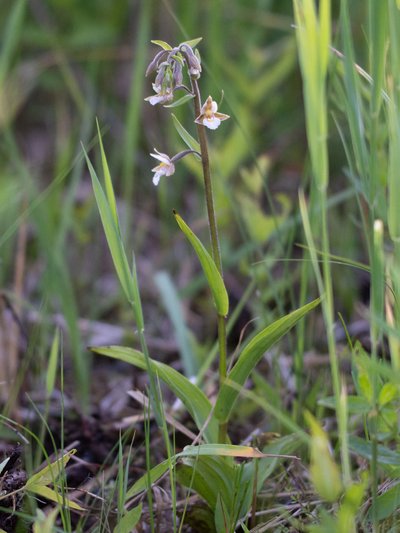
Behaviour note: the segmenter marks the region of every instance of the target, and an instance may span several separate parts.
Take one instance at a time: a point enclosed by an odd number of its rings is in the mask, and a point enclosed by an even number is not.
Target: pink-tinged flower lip
[[[156,153],[149,154],[154,158],[161,162],[151,170],[155,173],[153,177],[153,183],[156,187],[158,185],[161,177],[164,176],[169,176],[173,175],[175,171],[175,167],[169,156],[167,154],[161,153],[156,149],[154,149]]]
[[[216,102],[215,103],[210,95],[202,106],[200,115],[196,118],[195,122],[211,129],[217,129],[221,123],[221,122],[230,118],[228,115],[218,112],[218,106]]]

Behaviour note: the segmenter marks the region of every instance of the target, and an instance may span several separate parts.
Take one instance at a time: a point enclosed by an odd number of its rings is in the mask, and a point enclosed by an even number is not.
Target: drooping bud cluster
[[[165,43],[159,44],[164,48],[158,52],[150,63],[146,71],[146,76],[154,71],[158,72],[157,73],[155,81],[152,85],[156,94],[144,99],[153,105],[170,103],[173,99],[175,90],[180,88],[187,89],[183,84],[183,67],[186,63],[189,75],[193,78],[198,79],[201,72],[201,64],[200,57],[197,51],[194,51],[191,45],[185,42],[174,48],[170,47]]]
[[[158,69],[157,74],[155,81],[152,85],[153,89],[156,94],[145,99],[147,101],[152,105],[168,103],[173,100],[173,93],[175,86],[174,78],[172,69],[168,62],[162,62]]]
[[[195,52],[190,45],[184,43],[180,45],[180,51],[184,56],[187,62],[189,69],[189,75],[197,80],[200,76],[202,70],[201,66],[200,57],[196,48]]]
[[[162,48],[151,61],[146,71],[146,76],[156,70],[155,82],[152,84],[155,94],[144,99],[153,105],[170,103],[173,99],[175,90],[180,89],[186,90],[189,94],[174,102],[173,106],[180,105],[193,98],[197,98],[196,108],[200,114],[195,118],[196,123],[213,130],[217,129],[222,122],[230,117],[219,112],[217,104],[210,95],[201,107],[200,94],[196,80],[200,77],[202,70],[200,56],[195,47],[201,39],[196,39],[192,41],[185,42],[174,48],[162,41],[151,41]],[[149,154],[159,162],[153,169],[153,183],[157,186],[163,176],[169,177],[174,174],[176,162],[190,154],[195,154],[201,158],[202,154],[192,149],[182,151],[172,157],[155,149],[153,154]],[[190,78],[191,90],[183,84],[183,71],[184,67]],[[191,148],[193,144],[187,143]]]

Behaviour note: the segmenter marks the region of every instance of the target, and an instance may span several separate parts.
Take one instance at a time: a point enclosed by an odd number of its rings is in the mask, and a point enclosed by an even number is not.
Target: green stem
[[[351,470],[348,449],[347,417],[343,411],[344,407],[341,400],[341,391],[339,361],[337,356],[335,336],[334,335],[334,312],[333,293],[331,267],[329,256],[330,251],[329,240],[327,214],[327,195],[325,186],[320,192],[319,201],[321,206],[322,216],[322,244],[324,253],[322,269],[323,273],[323,280],[325,295],[322,305],[327,332],[328,351],[329,355],[335,402],[341,451],[341,461],[345,485],[349,485],[351,481]]]
[[[219,243],[218,232],[214,202],[207,139],[204,125],[196,123],[201,155],[206,201],[212,253],[213,259],[222,278],[223,276],[222,263]],[[219,363],[219,386],[221,386],[226,377],[227,371],[227,357],[226,324],[226,317],[218,315],[218,322]],[[194,105],[196,118],[201,114],[201,97],[199,87],[196,79],[191,77],[191,84],[194,95]],[[219,443],[225,443],[227,436],[227,423],[220,423],[219,428]]]
[[[374,364],[374,370],[372,374],[372,384],[373,394],[372,407],[370,415],[371,463],[372,495],[372,523],[374,533],[378,530],[377,502],[378,490],[378,419],[379,415],[378,394],[378,379],[376,370],[378,363],[378,348],[382,337],[380,324],[383,320],[384,314],[384,284],[385,280],[384,265],[383,236],[383,223],[379,220],[374,221],[374,213],[371,209],[371,225],[373,229],[371,247],[372,252],[371,265],[371,317],[370,321],[371,341],[371,359]]]
[[[400,302],[399,298],[400,294],[400,242],[396,240],[394,243],[394,249],[392,273],[392,281],[394,293],[394,326],[396,329],[400,329]],[[392,366],[397,372],[400,368],[400,341],[393,335],[391,353]]]
[[[214,204],[210,166],[207,139],[204,125],[196,123],[201,155],[206,200],[208,219],[213,258],[220,273],[222,276],[222,264],[219,243],[218,232]],[[197,118],[201,113],[201,98],[197,80],[191,77],[192,88],[195,96],[194,100],[195,114]]]

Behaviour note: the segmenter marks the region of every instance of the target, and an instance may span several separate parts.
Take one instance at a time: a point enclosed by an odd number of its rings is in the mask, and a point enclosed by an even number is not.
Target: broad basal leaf
[[[211,404],[207,398],[201,390],[184,376],[171,367],[160,362],[150,359],[152,371],[158,374],[159,378],[164,381],[185,406],[193,418],[198,428],[201,429],[209,417],[211,410]],[[115,346],[107,347],[92,347],[91,351],[129,363],[144,370],[148,370],[145,358],[141,352],[127,347]],[[218,439],[218,424],[214,416],[211,416],[204,433],[205,440],[209,442],[216,442]]]
[[[240,391],[230,386],[229,381],[235,382],[237,385],[242,386],[265,352],[293,327],[296,323],[319,304],[320,299],[316,299],[308,304],[279,319],[275,322],[267,327],[254,337],[244,348],[241,353],[237,362],[228,375],[227,380],[222,386],[218,395],[215,407],[215,414],[218,419],[223,422],[227,422],[231,413]]]

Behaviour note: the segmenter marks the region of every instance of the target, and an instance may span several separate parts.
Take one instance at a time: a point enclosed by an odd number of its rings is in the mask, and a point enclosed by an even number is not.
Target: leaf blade
[[[174,126],[177,132],[186,145],[192,150],[197,151],[195,152],[200,152],[200,145],[198,141],[188,132],[173,113],[170,114],[173,120]],[[195,156],[198,157],[200,156]]]
[[[26,490],[32,493],[43,497],[60,505],[65,505],[70,508],[79,511],[84,511],[86,510],[79,505],[66,497],[64,497],[60,494],[54,490],[46,486],[39,484],[33,484],[26,488]]]
[[[204,431],[204,437],[207,442],[216,442],[218,437],[218,426],[217,421],[213,415],[210,416],[211,411],[211,404],[203,392],[183,375],[178,372],[173,368],[163,363],[150,359],[150,363],[153,372],[157,373],[159,376],[183,403],[195,421],[200,430],[210,417],[207,426]],[[147,370],[145,355],[138,351],[127,347],[117,346],[106,346],[102,347],[90,347],[96,353],[126,362],[144,370]]]
[[[180,98],[172,103],[167,105],[162,106],[165,108],[174,108],[183,105],[194,98],[194,95],[192,94],[186,94]]]
[[[151,40],[151,44],[152,43],[158,46],[159,46],[165,50],[168,51],[172,50],[172,48],[169,44],[164,41],[160,40]]]
[[[191,244],[200,262],[213,295],[215,306],[219,315],[225,317],[229,311],[229,299],[222,277],[217,268],[214,261],[201,242],[198,238],[180,216],[174,211],[175,218],[180,228]]]
[[[297,322],[320,303],[319,298],[286,315],[264,329],[251,340],[244,348],[236,363],[229,374],[227,379],[236,383],[242,386],[267,349],[268,349],[293,327]],[[215,406],[215,415],[217,419],[223,422],[228,421],[234,405],[239,395],[239,391],[231,387],[228,382],[225,382],[220,389]]]

